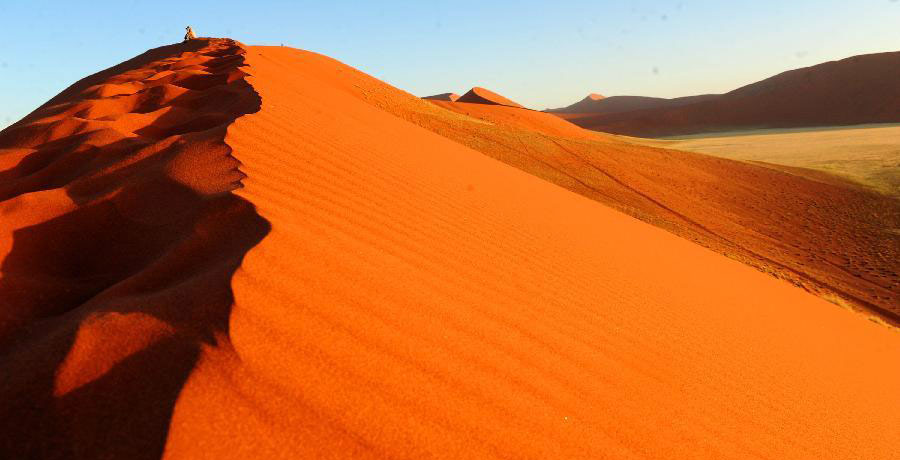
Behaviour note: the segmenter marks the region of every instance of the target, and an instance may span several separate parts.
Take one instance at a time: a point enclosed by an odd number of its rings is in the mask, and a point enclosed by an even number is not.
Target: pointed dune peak
[[[607,97],[599,93],[589,93],[587,96],[575,103],[565,107],[552,109],[547,109],[548,112],[564,112],[568,113],[587,112],[591,112],[597,109],[607,98]]]
[[[449,93],[444,93],[428,96],[423,97],[422,99],[431,100],[435,100],[448,101],[455,102],[461,97],[457,94],[447,92]]]
[[[511,107],[524,108],[523,106],[515,102],[487,89],[479,87],[474,87],[456,101],[458,102],[463,102],[483,104],[507,106]]]

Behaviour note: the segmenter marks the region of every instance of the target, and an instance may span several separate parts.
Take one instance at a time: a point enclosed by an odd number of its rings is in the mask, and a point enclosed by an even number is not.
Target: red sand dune
[[[856,56],[813,66],[789,71],[705,101],[673,108],[665,106],[630,112],[613,113],[582,117],[567,117],[580,126],[598,131],[638,136],[651,137],[746,129],[844,125],[900,122],[900,79],[896,78],[900,68],[900,51]]]
[[[524,108],[521,105],[498,94],[484,88],[478,87],[474,87],[455,101],[460,102],[506,106],[520,108]]]
[[[243,47],[225,39],[164,47],[79,83],[0,135],[3,182],[16,184],[0,204],[0,303],[7,327],[0,343],[0,458],[723,458],[890,458],[900,440],[900,369],[900,338],[892,331],[736,262],[498,161],[431,131],[485,125],[499,137],[513,129],[501,114],[497,124],[439,108],[317,54],[280,47]],[[187,91],[173,98],[158,95],[156,74],[166,72],[167,84]],[[94,110],[105,115],[96,120],[80,116]]]
[[[423,99],[430,100],[434,100],[449,101],[453,102],[459,99],[460,95],[453,93],[442,93],[440,94],[423,97]]]
[[[664,107],[674,107],[691,104],[715,98],[719,96],[711,94],[673,98],[665,98],[634,96],[616,96],[595,98],[596,94],[591,94],[582,100],[564,108],[548,109],[546,112],[557,113],[565,119],[584,117],[594,114],[605,114]]]

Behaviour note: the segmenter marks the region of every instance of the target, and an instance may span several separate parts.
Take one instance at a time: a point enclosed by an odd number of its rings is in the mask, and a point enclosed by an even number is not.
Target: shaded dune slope
[[[248,49],[249,81],[264,100],[260,112],[238,119],[226,136],[248,175],[240,192],[272,225],[272,232],[248,253],[233,281],[235,299],[229,330],[231,347],[206,348],[175,408],[166,452],[190,458],[272,457],[361,458],[809,458],[877,457],[892,451],[896,441],[898,371],[888,364],[899,354],[896,334],[763,274],[499,162],[402,119],[382,108],[436,110],[367,78],[326,57],[279,47],[252,47]]]
[[[459,99],[460,95],[453,93],[442,93],[440,94],[423,97],[423,99],[430,100],[434,100],[449,101],[454,102]]]
[[[139,135],[146,112],[107,112],[104,121],[137,149],[103,150],[110,144],[69,141],[92,152],[71,182],[21,185],[2,205],[3,280],[20,280],[3,313],[15,321],[0,346],[0,407],[0,456],[15,458],[636,458],[887,458],[899,443],[900,406],[897,333],[742,265],[537,177],[566,171],[561,167],[519,170],[485,156],[553,144],[561,150],[538,151],[552,164],[563,151],[599,147],[633,160],[661,149],[628,150],[606,136],[583,132],[568,139],[548,134],[567,127],[539,123],[542,113],[523,119],[507,111],[466,115],[411,96],[326,57],[283,47],[243,47],[229,40],[189,42],[137,60],[102,79],[136,94],[153,89],[159,73],[179,88],[181,66],[220,82],[169,100],[169,112],[210,90],[222,93]],[[1,156],[15,168],[46,147],[45,130],[19,130],[66,112],[60,104],[80,104],[91,81],[0,134]],[[82,287],[77,297],[59,288],[52,312],[33,300],[61,283]],[[107,220],[76,214],[93,203],[108,209]],[[14,184],[42,168],[30,166],[15,173]],[[74,221],[40,233],[58,215]],[[220,121],[215,126],[193,121],[206,116]]]
[[[166,440],[173,405],[202,348],[227,341],[228,317],[232,302],[230,279],[246,250],[260,240],[269,227],[248,202],[232,194],[244,176],[224,139],[226,128],[236,117],[259,109],[259,98],[242,77],[243,49],[231,40],[194,40],[186,43],[158,48],[112,68],[83,79],[16,124],[0,133],[0,361],[0,458],[159,458]]]
[[[896,77],[900,69],[900,51],[856,56],[800,69],[791,70],[705,101],[673,108],[665,106],[635,111],[569,118],[580,126],[597,131],[646,137],[655,137],[708,132],[763,128],[779,128],[900,122],[900,83]]]

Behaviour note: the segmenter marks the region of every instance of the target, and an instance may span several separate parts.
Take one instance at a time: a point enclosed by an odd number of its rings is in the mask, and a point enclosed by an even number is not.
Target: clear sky
[[[540,109],[567,105],[592,92],[670,97],[727,91],[790,69],[864,53],[900,50],[900,0],[759,0],[755,1],[687,0],[602,1],[598,0],[470,1],[300,1],[158,0],[78,1],[0,0],[0,127],[11,124],[78,79],[157,46],[179,41],[189,23],[200,36],[227,36],[249,44],[283,44],[326,54],[417,95],[464,91],[473,86],[485,86],[527,106]]]

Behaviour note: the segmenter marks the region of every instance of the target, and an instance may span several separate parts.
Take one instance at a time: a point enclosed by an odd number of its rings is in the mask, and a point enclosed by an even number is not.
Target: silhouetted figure
[[[184,37],[184,41],[185,41],[197,38],[190,26],[186,26],[186,33]]]

